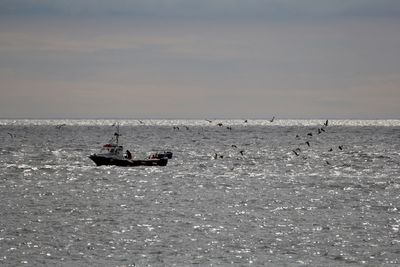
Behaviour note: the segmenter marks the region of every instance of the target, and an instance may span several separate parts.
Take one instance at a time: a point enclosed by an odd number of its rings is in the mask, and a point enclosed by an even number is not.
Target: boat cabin
[[[119,157],[123,157],[123,146],[121,146],[114,144],[106,144],[101,148],[100,153],[101,154],[106,154],[113,155]]]

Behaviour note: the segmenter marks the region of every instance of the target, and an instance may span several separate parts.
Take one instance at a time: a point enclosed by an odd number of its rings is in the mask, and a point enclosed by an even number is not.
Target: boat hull
[[[155,153],[151,155],[150,155],[149,159],[160,159],[165,158],[172,159],[172,157],[173,153],[169,151],[167,152]]]
[[[130,159],[122,159],[109,157],[105,157],[100,155],[93,154],[88,157],[98,166],[107,165],[111,165],[125,167],[147,166],[166,166],[168,162],[168,158],[154,159],[146,159],[142,160]]]
[[[157,158],[163,158],[165,157],[169,159],[173,159],[172,158],[173,153],[169,151],[165,151],[167,152],[159,153],[156,154]]]

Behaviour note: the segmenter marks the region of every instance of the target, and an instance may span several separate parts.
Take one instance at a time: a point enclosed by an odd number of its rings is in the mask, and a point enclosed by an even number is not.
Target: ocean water
[[[110,139],[114,132],[113,120],[0,120],[0,266],[330,266],[400,266],[400,120],[333,120],[318,134],[325,120],[277,120],[273,122],[258,120],[217,120],[210,122],[203,120],[119,120],[122,144],[137,158],[144,158],[152,151],[170,150],[175,154],[166,167],[98,167],[87,157]]]

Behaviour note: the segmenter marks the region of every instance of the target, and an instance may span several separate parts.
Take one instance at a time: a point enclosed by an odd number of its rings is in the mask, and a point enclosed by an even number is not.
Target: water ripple
[[[205,121],[143,121],[144,125],[132,120],[120,120],[124,144],[138,157],[146,157],[149,151],[169,149],[175,152],[167,167],[141,167],[135,168],[97,167],[86,157],[108,140],[114,121],[87,120],[45,121],[0,120],[0,139],[4,145],[0,151],[0,216],[0,264],[5,266],[40,265],[159,266],[209,266],[214,265],[297,266],[301,265],[358,266],[398,265],[400,190],[400,144],[398,140],[399,121],[333,121],[324,134],[315,133],[320,120],[299,122],[282,121],[273,126],[267,121],[217,121],[232,126],[232,131]],[[8,132],[13,132],[15,136],[11,141]],[[59,129],[55,126],[63,123],[67,125]],[[292,151],[299,147],[299,156]],[[306,135],[310,132],[315,132],[311,138]]]

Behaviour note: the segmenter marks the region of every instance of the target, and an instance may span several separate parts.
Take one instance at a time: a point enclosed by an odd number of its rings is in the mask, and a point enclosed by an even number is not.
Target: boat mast
[[[119,130],[119,123],[117,123],[116,128],[117,130],[114,134],[114,135],[116,139],[116,146],[118,146],[119,138],[120,135]]]

